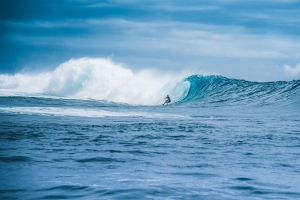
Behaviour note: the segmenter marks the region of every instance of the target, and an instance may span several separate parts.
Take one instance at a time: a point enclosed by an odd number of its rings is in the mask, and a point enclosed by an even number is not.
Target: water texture
[[[39,91],[31,94],[13,91],[8,95],[8,86],[2,85],[0,101],[0,199],[7,199],[300,199],[300,81],[259,83],[216,76],[193,75],[162,86],[158,93],[168,91],[173,103],[163,107],[152,99],[147,106],[136,102],[131,103],[106,99],[92,99],[72,98],[69,93],[64,96],[43,93]],[[120,101],[123,96],[116,95]],[[8,83],[3,78],[1,83]]]

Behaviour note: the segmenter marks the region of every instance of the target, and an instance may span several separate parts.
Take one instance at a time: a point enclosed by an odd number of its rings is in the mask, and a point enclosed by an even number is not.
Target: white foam
[[[94,117],[98,118],[107,117],[134,117],[155,118],[161,118],[159,119],[168,118],[182,118],[183,116],[181,115],[160,113],[140,112],[116,112],[97,109],[80,109],[70,108],[50,107],[0,107],[0,111],[3,112],[9,113],[24,114],[35,115],[56,116],[64,116],[85,117]]]
[[[185,78],[187,74],[177,74],[177,75],[146,70],[135,72],[125,68],[118,64],[113,63],[110,59],[94,58],[83,58],[79,59],[73,59],[60,65],[53,71],[45,73],[33,74],[0,75],[0,95],[4,96],[5,94],[10,93],[33,96],[34,95],[46,95],[71,98],[104,100],[116,102],[120,102],[132,104],[149,105],[160,104],[168,93],[171,97],[173,102],[181,99],[185,94],[189,87],[188,83],[182,83],[183,78]]]

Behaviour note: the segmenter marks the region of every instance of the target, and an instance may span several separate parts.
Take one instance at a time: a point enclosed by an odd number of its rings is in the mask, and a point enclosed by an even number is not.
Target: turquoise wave
[[[187,94],[185,94],[183,99],[177,103],[193,103],[197,102],[214,103],[236,103],[247,104],[254,103],[259,105],[276,104],[274,103],[283,104],[300,102],[300,80],[296,80],[288,82],[283,81],[269,82],[254,82],[236,79],[232,79],[221,76],[217,76],[213,75],[209,76],[197,75],[193,75],[183,80],[189,82],[190,84]]]

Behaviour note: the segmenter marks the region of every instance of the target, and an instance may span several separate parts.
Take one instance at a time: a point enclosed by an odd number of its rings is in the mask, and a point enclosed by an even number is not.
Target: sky
[[[62,63],[74,58],[88,57],[93,58],[109,58],[114,62],[132,70],[150,69],[176,72],[187,71],[206,74],[215,74],[233,78],[255,81],[271,81],[300,79],[300,0],[189,0],[185,1],[179,0],[109,0],[103,1],[90,0],[0,0],[0,74],[13,74],[23,72],[40,72],[54,69]]]

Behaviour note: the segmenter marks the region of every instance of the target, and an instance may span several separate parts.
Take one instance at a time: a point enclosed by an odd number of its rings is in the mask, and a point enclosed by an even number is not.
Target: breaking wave
[[[192,75],[185,73],[175,74],[158,72],[149,70],[145,70],[134,72],[117,64],[108,59],[100,59],[83,58],[79,59],[73,59],[58,66],[54,71],[36,74],[28,74],[0,75],[0,96],[44,96],[68,98],[102,100],[112,102],[117,102],[138,105],[156,105],[162,103],[164,97],[168,94],[171,98],[173,103],[179,104],[194,103],[238,103],[247,104],[254,103],[260,105],[272,104],[273,103],[299,102],[300,90],[300,81],[298,80],[287,82],[280,81],[276,82],[253,82],[217,76]]]
[[[82,99],[90,99],[144,105],[153,105],[161,103],[164,97],[168,94],[172,97],[172,101],[175,102],[184,98],[182,95],[186,94],[189,88],[189,82],[183,81],[185,74],[176,75],[168,73],[163,74],[155,71],[147,70],[143,70],[136,72],[125,68],[118,64],[113,63],[111,60],[98,58],[97,59],[87,58],[73,59],[58,66],[54,71],[36,74],[28,74],[0,75],[0,96],[38,96],[42,95],[54,97],[60,97]]]

